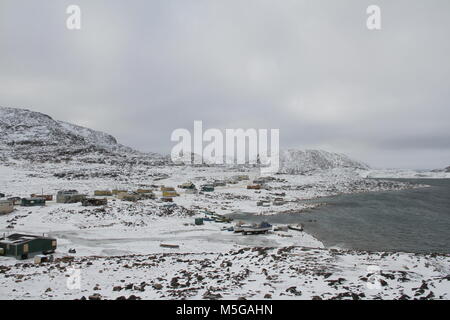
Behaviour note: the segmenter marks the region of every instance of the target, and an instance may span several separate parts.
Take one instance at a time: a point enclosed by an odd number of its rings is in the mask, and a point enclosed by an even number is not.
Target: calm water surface
[[[450,179],[394,179],[397,180],[428,185],[432,187],[410,190],[344,195],[308,201],[326,203],[328,205],[300,214],[282,214],[266,217],[255,216],[251,214],[232,214],[234,218],[246,221],[260,221],[265,220],[276,224],[299,223],[304,223],[305,230],[323,242],[328,247],[335,247],[380,251],[433,252],[450,253]]]

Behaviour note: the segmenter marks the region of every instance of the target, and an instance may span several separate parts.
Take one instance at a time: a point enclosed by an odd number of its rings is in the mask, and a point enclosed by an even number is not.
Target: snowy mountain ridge
[[[116,146],[117,142],[115,138],[108,134],[68,123],[52,119],[50,116],[37,112],[24,109],[20,109],[0,107],[0,128],[2,135],[0,138],[1,143],[13,143],[19,145],[38,143],[54,144],[64,142],[62,141],[75,143],[84,139],[86,143],[111,147]]]
[[[161,160],[162,156],[155,154],[145,154],[122,145],[111,135],[91,129],[61,121],[56,120],[45,114],[25,109],[8,108],[0,106],[0,157],[5,159],[9,158],[35,161],[40,162],[55,162],[71,160],[78,160],[82,162],[107,162],[111,160],[132,162],[141,157],[140,162],[144,161]]]
[[[37,162],[65,162],[73,160],[88,163],[112,163],[116,164],[127,163],[142,163],[149,164],[156,161],[161,164],[170,164],[169,158],[153,153],[142,153],[131,148],[119,144],[112,135],[66,122],[57,120],[43,113],[22,109],[0,107],[0,159],[19,159]],[[321,150],[307,150],[289,149],[280,151],[280,173],[299,174],[316,170],[323,170],[340,168],[351,169],[369,169],[367,165],[349,158],[343,154],[333,153]]]
[[[341,168],[357,169],[366,170],[370,168],[367,164],[354,160],[343,154],[329,152],[321,150],[307,150],[289,149],[280,151],[280,173],[295,174],[299,174],[315,170],[323,170]]]

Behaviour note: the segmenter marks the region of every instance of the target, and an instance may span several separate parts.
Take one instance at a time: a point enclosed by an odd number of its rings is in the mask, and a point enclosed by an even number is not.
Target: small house
[[[118,196],[117,195],[120,193],[126,193],[129,191],[127,190],[114,189],[111,191],[112,195]]]
[[[273,205],[276,206],[281,206],[286,204],[286,201],[282,198],[275,198],[273,201]]]
[[[179,188],[184,189],[196,189],[195,183],[194,185],[192,182],[187,182],[185,183],[184,183],[178,186]]]
[[[140,200],[141,196],[136,193],[130,192],[122,192],[117,195],[117,198],[123,201],[128,201],[135,202],[139,200]]]
[[[137,190],[136,192],[140,194],[153,193],[153,190],[149,189],[137,189]]]
[[[202,185],[201,187],[201,191],[204,192],[214,192],[215,188],[213,185],[208,184],[206,185]]]
[[[161,201],[166,202],[173,202],[173,198],[171,197],[163,197],[165,196],[161,197]]]
[[[138,196],[138,200],[156,199],[154,198],[156,198],[155,193],[154,195],[153,190],[149,189],[139,189],[134,193]]]
[[[257,184],[253,184],[255,185],[249,185],[248,184],[247,189],[252,190],[259,190],[261,189],[261,185]]]
[[[253,184],[261,184],[261,185],[266,183],[267,181],[268,183],[268,179],[265,177],[260,177],[258,178],[257,178],[253,180]]]
[[[220,180],[215,180],[213,183],[214,187],[222,186],[226,186],[226,181]]]
[[[172,191],[163,191],[162,193],[163,197],[176,197],[180,195],[175,191],[174,190]]]
[[[13,205],[20,205],[21,201],[22,198],[18,197],[11,197],[6,200],[8,200],[13,202]]]
[[[131,193],[127,192],[122,192],[117,195],[117,198],[123,201],[125,201],[136,202],[138,199],[138,195],[136,194]]]
[[[107,200],[106,198],[102,199],[92,198],[87,198],[82,200],[82,206],[86,207],[91,206],[102,206],[107,205]]]
[[[161,186],[161,190],[162,192],[167,191],[175,191],[175,188],[171,187],[169,187]]]
[[[94,196],[113,196],[112,191],[108,190],[95,190],[94,192]]]
[[[140,200],[156,199],[154,198],[156,198],[155,194],[151,191],[150,192],[144,193],[139,193],[138,195]]]
[[[8,200],[0,200],[0,214],[7,214],[12,212],[13,210],[14,212],[14,204],[12,201]]]
[[[30,197],[33,198],[42,198],[46,200],[47,201],[53,201],[53,195],[36,194],[31,194]]]
[[[57,246],[57,240],[53,238],[48,237],[31,235],[21,234],[13,234],[6,237],[0,238],[0,255],[15,257],[18,259],[26,259],[30,256],[34,256],[40,254],[46,254],[53,253]]]
[[[45,206],[46,202],[47,201],[43,198],[22,198],[21,202],[21,206],[25,207],[44,206]]]
[[[194,223],[195,221],[195,225],[203,225],[204,223],[204,219],[202,218],[195,218]]]
[[[73,203],[81,202],[82,200],[86,198],[86,196],[81,194],[79,194],[77,190],[61,190],[63,191],[58,191],[57,196],[57,203],[62,203],[66,204]]]
[[[250,180],[248,175],[235,175],[237,176],[233,176],[233,180],[234,179],[238,181],[245,181]]]

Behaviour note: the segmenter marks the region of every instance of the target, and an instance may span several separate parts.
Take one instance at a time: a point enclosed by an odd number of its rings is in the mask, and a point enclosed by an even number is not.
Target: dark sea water
[[[266,217],[254,216],[250,214],[240,214],[232,215],[237,219],[248,221],[260,221],[265,220],[276,224],[303,223],[306,231],[324,243],[325,246],[378,251],[399,251],[429,253],[450,253],[450,179],[389,179],[429,185],[431,187],[410,190],[343,195],[311,201],[316,202],[327,203],[327,205],[302,214],[282,214]]]

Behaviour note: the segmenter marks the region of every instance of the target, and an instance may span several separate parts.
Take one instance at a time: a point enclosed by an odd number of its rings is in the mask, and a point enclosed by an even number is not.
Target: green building
[[[204,185],[201,187],[201,191],[204,192],[213,192],[215,189],[213,185]]]
[[[21,206],[27,207],[38,206],[45,206],[46,202],[47,201],[43,198],[23,198],[21,201]]]
[[[57,246],[57,240],[53,238],[32,235],[20,234],[13,234],[6,237],[0,238],[0,255],[9,256],[14,257],[18,259],[26,259],[32,256],[40,254],[46,254],[53,253]]]

